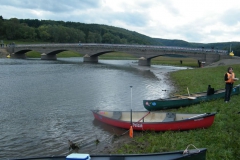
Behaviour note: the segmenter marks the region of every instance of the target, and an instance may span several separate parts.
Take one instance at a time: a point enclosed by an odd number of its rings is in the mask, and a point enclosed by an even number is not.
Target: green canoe
[[[221,89],[219,90],[215,90],[213,94],[209,95],[205,92],[197,93],[189,95],[181,95],[168,98],[164,99],[147,100],[143,100],[143,104],[146,109],[150,111],[160,110],[177,108],[191,105],[201,103],[199,102],[204,102],[209,101],[220,98],[224,98],[225,94],[225,89]],[[236,85],[238,86],[233,87],[232,94],[230,95],[236,95],[240,93],[240,85]]]
[[[178,151],[168,152],[158,153],[138,154],[118,154],[103,155],[105,154],[96,155],[76,153],[73,153],[67,156],[61,156],[41,157],[32,158],[14,159],[11,160],[15,160],[149,160],[147,159],[154,160],[206,160],[206,154],[207,150],[206,148],[203,148],[199,149],[193,149],[187,150],[189,149]]]

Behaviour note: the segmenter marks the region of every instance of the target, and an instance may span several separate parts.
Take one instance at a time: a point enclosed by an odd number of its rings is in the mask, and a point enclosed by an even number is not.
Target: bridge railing
[[[186,47],[168,46],[162,46],[144,45],[135,45],[117,44],[112,44],[94,43],[48,43],[44,44],[29,44],[9,45],[9,47],[23,48],[30,47],[68,47],[72,46],[73,47],[79,46],[77,47],[98,47],[117,48],[125,48],[125,47],[130,49],[134,48],[147,49],[166,50],[186,51],[203,52],[214,52],[218,54],[227,54],[229,53],[225,50],[215,49],[195,48]]]

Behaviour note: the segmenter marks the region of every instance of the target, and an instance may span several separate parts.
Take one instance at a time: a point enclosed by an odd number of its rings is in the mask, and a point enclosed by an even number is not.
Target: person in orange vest
[[[231,93],[233,88],[234,81],[238,80],[238,78],[236,78],[235,73],[234,75],[233,69],[232,67],[228,67],[227,72],[226,72],[224,77],[225,83],[225,100],[224,98],[225,103],[228,103],[230,100]]]

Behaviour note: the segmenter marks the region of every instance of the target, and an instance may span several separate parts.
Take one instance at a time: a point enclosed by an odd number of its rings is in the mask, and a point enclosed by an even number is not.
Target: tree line
[[[40,42],[63,43],[97,43],[120,44],[128,44],[151,45],[156,45],[173,46],[184,47],[203,48],[220,49],[229,50],[230,44],[235,55],[240,56],[240,42],[233,42],[211,43],[207,44],[199,43],[191,43],[181,40],[172,40],[157,38],[152,38],[134,31],[130,31],[122,28],[104,25],[98,24],[88,24],[77,22],[69,22],[48,20],[28,19],[16,19],[18,18],[5,19],[0,15],[0,39],[11,40],[15,40],[31,42]]]
[[[76,43],[80,42],[85,43],[98,43],[121,44],[132,44],[155,45],[162,45],[161,43],[147,36],[140,34],[136,32],[129,31],[125,29],[104,25],[92,24],[88,24],[73,22],[54,21],[48,20],[43,20],[33,19],[35,20],[27,19],[22,19],[12,18],[8,20],[0,16],[0,38],[10,40],[21,40],[49,42],[60,43]]]

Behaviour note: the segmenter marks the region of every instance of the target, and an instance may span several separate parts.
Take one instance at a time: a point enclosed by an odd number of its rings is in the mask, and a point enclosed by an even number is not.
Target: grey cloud
[[[29,9],[36,9],[46,11],[55,12],[60,13],[58,12],[63,12],[72,11],[76,9],[83,9],[96,8],[100,6],[101,1],[89,0],[67,0],[69,1],[61,0],[54,1],[52,0],[38,0],[33,2],[32,0],[20,0],[22,1],[16,0],[14,0],[10,1],[2,1],[0,5],[11,6],[18,8]]]
[[[201,25],[200,27],[198,23],[192,23],[192,24],[180,26],[170,30],[169,32],[173,34],[180,35],[181,35],[182,38],[179,39],[184,40],[188,42],[195,42],[206,41],[206,37],[209,35],[203,35],[205,34],[201,33]]]
[[[147,16],[145,14],[136,12],[134,13],[126,13],[126,11],[123,15],[123,13],[114,13],[113,18],[113,22],[114,20],[118,20],[122,21],[128,25],[140,27],[142,27],[146,25],[148,21]]]
[[[231,9],[233,10],[229,10],[222,14],[222,17],[221,15],[220,20],[226,24],[227,25],[232,26],[230,25],[235,25],[240,22],[240,17],[239,19],[240,11],[239,9]]]
[[[160,4],[164,5],[164,6],[168,11],[174,15],[179,15],[179,10],[175,7],[174,6],[171,2],[172,1],[167,0],[164,0],[160,1]],[[180,1],[176,1],[176,4],[178,2],[179,3],[183,3]]]
[[[110,24],[113,25],[117,22],[115,21],[120,21],[125,24],[130,26],[143,27],[147,25],[148,21],[147,15],[137,12],[132,13],[123,12],[125,13],[119,12],[109,12],[101,13],[103,12],[93,14],[85,13],[84,12],[79,15],[72,15],[69,17],[65,17],[65,19],[67,19],[71,21],[77,21],[85,23],[94,23],[110,25]],[[120,26],[115,26],[118,27],[122,27]],[[97,15],[99,16],[96,16]]]

